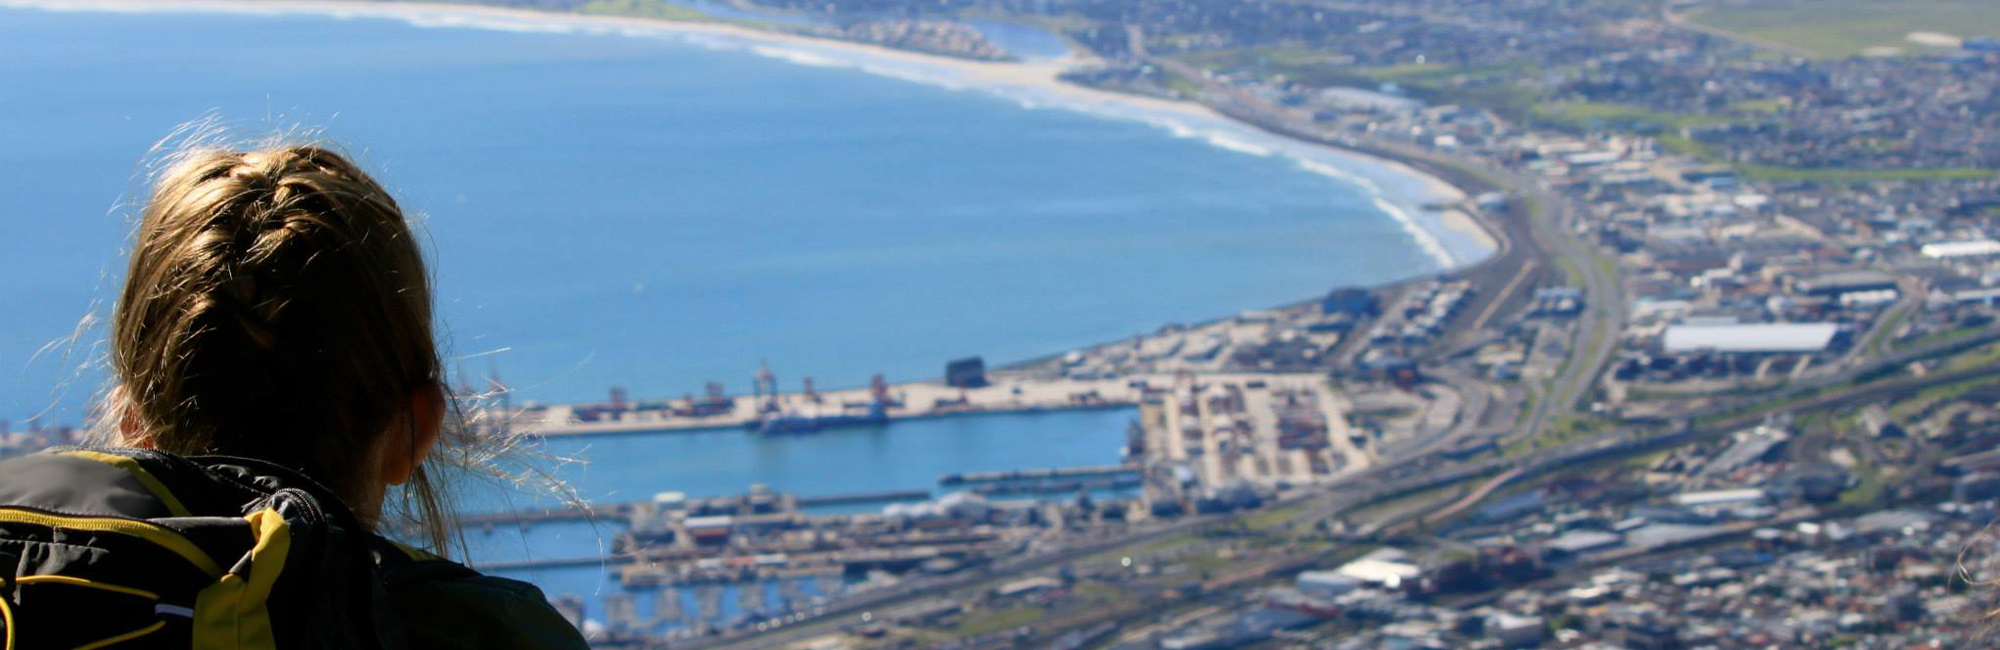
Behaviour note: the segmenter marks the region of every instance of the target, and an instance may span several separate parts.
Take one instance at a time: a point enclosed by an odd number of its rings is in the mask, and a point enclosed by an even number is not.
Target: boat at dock
[[[1134,462],[1125,464],[1012,470],[995,472],[953,473],[943,475],[939,481],[941,485],[950,486],[973,483],[1010,482],[1017,481],[1038,481],[1052,479],[1111,476],[1140,473],[1141,467]]]
[[[880,426],[889,423],[889,418],[881,408],[870,408],[865,414],[805,415],[790,413],[770,414],[747,423],[746,427],[760,435],[791,435],[813,433],[833,428],[872,426]]]
[[[970,492],[984,496],[1038,495],[1090,492],[1102,490],[1118,490],[1139,488],[1143,483],[1137,476],[1121,476],[1118,477],[1098,479],[985,484],[971,487]]]

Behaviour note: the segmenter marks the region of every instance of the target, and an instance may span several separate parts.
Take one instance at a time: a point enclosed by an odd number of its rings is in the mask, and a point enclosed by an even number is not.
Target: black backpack
[[[117,448],[59,448],[0,462],[0,650],[55,648],[194,648],[199,650],[301,648],[402,649],[405,641],[385,589],[400,573],[428,578],[468,575],[470,570],[372,535],[325,489],[295,473],[259,461],[222,457],[182,457],[150,450]]]

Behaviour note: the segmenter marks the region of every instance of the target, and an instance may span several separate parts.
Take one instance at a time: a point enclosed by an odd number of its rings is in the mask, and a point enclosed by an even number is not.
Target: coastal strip
[[[676,21],[650,18],[556,12],[451,3],[331,0],[0,0],[0,7],[47,10],[125,13],[215,13],[264,16],[315,15],[343,19],[385,19],[427,28],[667,38],[714,49],[741,51],[809,66],[854,68],[864,72],[955,89],[974,89],[1013,99],[1026,108],[1054,107],[1111,119],[1141,122],[1224,149],[1255,156],[1281,155],[1296,161],[1302,169],[1351,184],[1370,194],[1379,210],[1402,225],[1413,241],[1445,269],[1467,266],[1491,255],[1498,228],[1464,212],[1427,208],[1464,202],[1467,195],[1459,186],[1399,157],[1278,133],[1196,102],[1138,95],[1074,84],[1061,78],[1064,72],[1102,62],[1091,55],[1075,53],[1060,58],[1015,62],[973,60],[722,23]]]
[[[878,400],[872,389],[850,389],[811,393],[696,397],[691,400],[637,401],[628,404],[560,405],[515,411],[508,423],[515,431],[542,436],[584,436],[652,432],[689,432],[734,429],[759,429],[767,419],[782,415],[802,425],[772,433],[806,433],[824,426],[878,425],[898,421],[985,414],[1031,413],[1058,410],[1131,408],[1139,403],[1148,380],[1029,380],[995,377],[995,383],[979,387],[963,388],[928,382],[887,385]],[[1164,385],[1172,378],[1153,378],[1154,385]]]

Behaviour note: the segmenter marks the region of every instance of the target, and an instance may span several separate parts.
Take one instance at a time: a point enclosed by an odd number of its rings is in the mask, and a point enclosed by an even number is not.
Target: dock
[[[804,508],[839,505],[850,505],[915,501],[929,500],[932,496],[927,490],[905,490],[875,493],[798,497],[794,499],[798,507]]]
[[[1085,480],[1036,481],[982,484],[972,488],[972,492],[984,496],[1006,496],[1078,493],[1105,490],[1119,490],[1140,488],[1143,484],[1141,478],[1135,475]]]
[[[655,512],[658,506],[650,503],[624,502],[612,503],[586,504],[574,507],[466,514],[459,517],[460,525],[474,527],[572,522],[629,522],[636,516]],[[858,505],[929,500],[933,496],[928,490],[899,490],[894,491],[810,496],[773,495],[778,509],[788,511],[804,508],[844,505]],[[704,502],[739,499],[743,497],[718,497],[714,499],[692,501],[691,507],[697,510],[704,509]]]
[[[680,399],[627,401],[621,393],[606,403],[539,406],[512,410],[504,419],[506,425],[522,433],[548,437],[631,433],[739,429],[755,431],[766,418],[775,416],[803,422],[824,421],[836,426],[879,426],[897,421],[968,415],[1133,407],[1143,399],[1145,382],[1122,379],[1091,380],[1041,379],[995,374],[988,385],[972,388],[955,387],[936,382],[920,382],[819,392],[815,391],[775,394],[726,395],[717,387],[705,396],[690,395]],[[857,417],[856,413],[877,413],[879,417]]]
[[[1125,464],[1014,470],[994,472],[954,473],[941,476],[940,485],[951,486],[966,484],[1023,481],[1041,481],[1055,479],[1090,478],[1139,473],[1142,467],[1134,462]]]
[[[634,504],[597,504],[571,508],[540,509],[482,513],[461,514],[458,519],[461,526],[476,527],[507,525],[530,525],[546,523],[573,522],[627,521],[633,512]]]

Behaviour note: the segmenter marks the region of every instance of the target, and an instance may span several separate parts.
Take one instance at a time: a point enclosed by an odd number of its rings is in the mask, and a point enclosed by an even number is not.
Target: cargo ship
[[[885,410],[877,406],[872,406],[863,413],[845,413],[834,415],[811,415],[788,412],[771,413],[747,423],[746,427],[761,435],[783,435],[811,433],[831,428],[869,426],[878,426],[890,422]]]

